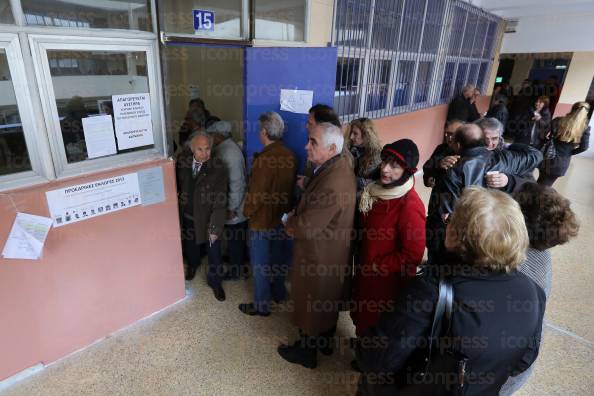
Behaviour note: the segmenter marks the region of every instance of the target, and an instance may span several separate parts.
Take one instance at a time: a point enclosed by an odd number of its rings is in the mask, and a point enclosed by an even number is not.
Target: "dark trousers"
[[[227,250],[229,257],[229,265],[228,272],[231,277],[238,277],[246,273],[247,269],[244,265],[247,247],[248,221],[241,222],[243,223],[225,225],[225,236],[227,244]]]
[[[200,264],[202,256],[208,255],[208,265],[207,282],[210,287],[215,288],[220,287],[224,276],[224,269],[221,256],[221,243],[218,239],[213,243],[207,242],[200,244],[195,243],[194,230],[194,224],[192,220],[184,217],[182,227],[182,251],[183,255],[186,259],[190,272],[194,273]]]
[[[444,246],[446,226],[442,220],[436,216],[428,216],[426,223],[426,243],[428,255],[428,264],[433,264],[445,251],[445,246]]]
[[[546,175],[541,171],[538,178],[537,183],[543,185],[551,187],[554,183],[559,177],[560,176]]]

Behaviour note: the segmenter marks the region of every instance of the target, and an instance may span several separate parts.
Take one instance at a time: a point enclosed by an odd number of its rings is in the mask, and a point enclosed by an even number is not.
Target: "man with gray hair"
[[[178,185],[180,222],[182,227],[182,249],[183,255],[187,262],[186,280],[192,280],[204,254],[208,254],[208,264],[207,283],[212,288],[215,298],[220,301],[225,301],[225,293],[222,287],[223,271],[220,253],[220,238],[223,231],[227,201],[228,176],[225,167],[218,158],[211,158],[211,151],[213,143],[212,137],[201,130],[192,134],[176,159],[176,168]]]
[[[246,192],[247,178],[245,158],[241,149],[231,138],[232,124],[226,121],[216,121],[207,128],[207,132],[213,136],[214,142],[213,156],[222,161],[226,168],[229,176],[228,195],[228,203],[224,234],[226,239],[229,259],[229,267],[225,278],[230,281],[247,277],[247,272],[242,268],[245,259],[247,224],[247,220],[243,213],[242,205]]]
[[[482,118],[475,122],[483,131],[485,139],[485,143],[487,147],[487,149],[491,151],[500,148],[504,147],[503,137],[504,127],[502,123],[498,119],[494,118]]]
[[[327,354],[332,354],[338,313],[344,306],[345,289],[348,285],[351,270],[350,255],[356,200],[356,179],[348,160],[341,152],[344,142],[342,131],[335,125],[326,122],[314,125],[309,131],[306,149],[308,159],[314,166],[313,175],[306,186],[302,197],[294,212],[288,216],[285,225],[285,232],[294,238],[294,248],[291,272],[291,291],[290,300],[293,308],[292,321],[300,330],[301,337],[292,345],[280,345],[277,352],[287,361],[312,368],[317,367],[317,351]]]
[[[472,85],[467,85],[462,89],[462,93],[454,98],[449,104],[447,118],[448,121],[455,120],[459,120],[465,122],[473,122],[480,117],[474,103],[476,99],[475,92],[475,87]]]
[[[244,206],[244,212],[249,218],[250,259],[253,273],[254,289],[253,302],[239,305],[239,310],[248,315],[270,316],[271,300],[281,301],[286,299],[285,278],[288,266],[289,248],[287,237],[282,228],[282,216],[291,209],[296,174],[297,162],[294,154],[283,145],[284,122],[276,112],[265,112],[259,118],[260,126],[259,137],[264,149],[259,153],[255,154],[249,180],[248,191]]]

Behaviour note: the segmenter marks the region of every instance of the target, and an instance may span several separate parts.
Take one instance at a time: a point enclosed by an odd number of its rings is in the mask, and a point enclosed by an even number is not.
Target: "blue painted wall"
[[[245,59],[245,107],[244,111],[245,131],[245,154],[250,168],[254,153],[263,149],[258,137],[258,116],[265,111],[275,111],[279,113],[285,122],[286,129],[283,141],[298,156],[300,163],[300,170],[302,170],[306,158],[304,147],[307,141],[307,133],[305,127],[307,119],[307,114],[297,114],[280,110],[280,89],[314,90],[313,104],[320,103],[332,105],[334,97],[336,75],[337,51],[334,47],[310,48],[246,48]]]

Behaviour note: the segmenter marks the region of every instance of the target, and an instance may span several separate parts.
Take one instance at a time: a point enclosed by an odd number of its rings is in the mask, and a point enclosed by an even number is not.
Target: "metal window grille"
[[[333,42],[338,48],[338,59],[334,107],[345,121],[360,117],[378,118],[416,110],[448,102],[464,85],[473,84],[483,91],[493,60],[495,45],[503,26],[502,19],[460,0],[336,0]]]

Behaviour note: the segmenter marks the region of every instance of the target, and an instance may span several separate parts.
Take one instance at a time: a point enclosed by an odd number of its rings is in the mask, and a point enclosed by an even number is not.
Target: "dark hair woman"
[[[519,270],[535,282],[545,293],[548,300],[552,285],[552,261],[549,249],[566,243],[572,238],[577,236],[579,227],[576,217],[570,206],[570,202],[551,187],[533,183],[525,183],[513,196],[520,206],[524,216],[530,242],[526,261],[520,266]],[[530,366],[530,368],[517,376],[509,378],[500,391],[500,395],[511,395],[521,388],[528,379],[532,372],[534,366]]]

